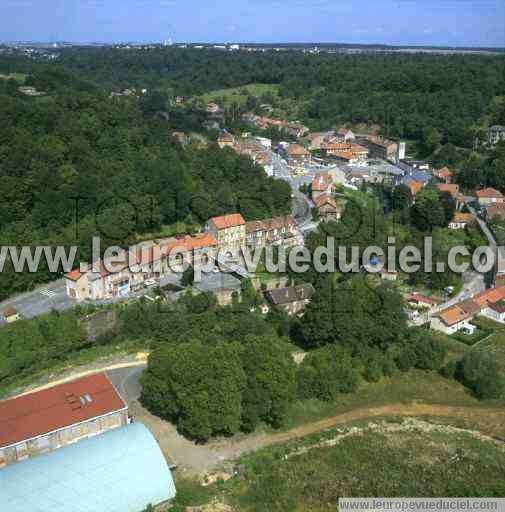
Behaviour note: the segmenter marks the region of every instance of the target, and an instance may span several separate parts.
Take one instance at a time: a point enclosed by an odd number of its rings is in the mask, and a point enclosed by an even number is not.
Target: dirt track
[[[505,408],[458,407],[430,404],[393,404],[385,406],[368,408],[360,408],[283,432],[268,434],[239,435],[226,439],[219,439],[204,445],[197,445],[179,435],[174,426],[150,414],[137,403],[135,409],[137,419],[146,423],[152,430],[166,456],[178,464],[180,468],[194,474],[210,472],[222,462],[234,459],[245,453],[278,443],[283,443],[309,435],[339,425],[362,420],[375,419],[381,417],[424,417],[436,422],[436,418],[448,418],[460,425],[464,425],[493,438],[505,439]]]
[[[278,443],[282,443],[303,437],[338,425],[356,421],[390,416],[405,417],[441,417],[455,419],[473,426],[483,433],[492,437],[505,438],[505,409],[491,409],[424,404],[392,404],[386,406],[357,409],[283,432],[263,435],[253,435],[237,441],[230,440],[223,442],[208,443],[208,448],[219,451],[220,455],[227,459],[236,457],[245,452]]]

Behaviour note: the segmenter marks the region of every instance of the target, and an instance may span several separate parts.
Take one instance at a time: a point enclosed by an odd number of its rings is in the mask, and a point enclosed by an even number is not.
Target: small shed
[[[4,309],[3,314],[4,318],[7,323],[12,323],[20,319],[20,317],[18,311],[12,306],[8,306]]]

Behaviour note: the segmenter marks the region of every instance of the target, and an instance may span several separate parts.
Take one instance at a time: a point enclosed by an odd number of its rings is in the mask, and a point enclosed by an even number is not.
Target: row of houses
[[[498,322],[505,323],[505,286],[498,286],[495,288],[489,289],[470,298],[460,302],[433,315],[431,319],[430,327],[446,334],[452,334],[461,330],[469,333],[473,333],[476,327],[471,323],[472,319],[479,315],[486,317]]]
[[[204,233],[193,236],[185,235],[164,239],[159,239],[141,243],[111,258],[103,258],[90,264],[85,264],[65,275],[67,295],[75,300],[97,300],[126,297],[148,286],[157,284],[160,279],[172,273],[174,268],[181,264],[184,258],[192,265],[209,263],[205,249],[239,249],[244,246],[255,247],[273,244],[295,245],[303,241],[292,216],[278,217],[262,221],[246,223],[241,214],[237,213],[212,218],[206,224]]]

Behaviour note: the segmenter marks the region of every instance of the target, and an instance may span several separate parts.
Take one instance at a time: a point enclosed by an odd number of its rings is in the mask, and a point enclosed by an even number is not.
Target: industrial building
[[[142,423],[134,423],[91,438],[85,439],[57,450],[0,469],[0,510],[8,512],[143,512],[149,504],[155,507],[164,504],[175,497],[176,491],[171,473],[159,447],[149,430]]]
[[[37,455],[55,450],[84,438],[91,437],[128,424],[128,407],[108,378],[105,373],[98,373],[43,390],[0,401],[0,468]]]

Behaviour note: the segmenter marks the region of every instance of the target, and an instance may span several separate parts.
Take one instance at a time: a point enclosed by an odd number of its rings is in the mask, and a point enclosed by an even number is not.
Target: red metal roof
[[[126,408],[126,405],[115,389],[105,373],[98,373],[40,391],[0,401],[0,448],[18,443],[66,427]]]

